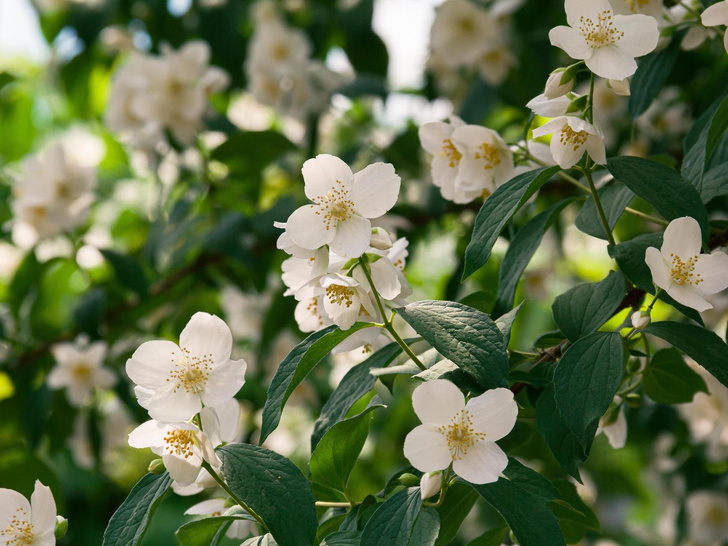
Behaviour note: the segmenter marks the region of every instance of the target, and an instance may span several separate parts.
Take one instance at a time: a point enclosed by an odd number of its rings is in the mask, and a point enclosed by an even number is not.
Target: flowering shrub
[[[367,0],[302,2],[34,0],[47,58],[12,62],[0,53],[0,218],[0,545],[135,545],[240,546],[674,544],[714,546],[728,542],[728,253],[728,40],[728,0],[444,0],[433,10],[428,55],[418,85],[396,88],[396,42],[384,29],[394,2]],[[399,38],[414,36],[415,16],[400,22]]]

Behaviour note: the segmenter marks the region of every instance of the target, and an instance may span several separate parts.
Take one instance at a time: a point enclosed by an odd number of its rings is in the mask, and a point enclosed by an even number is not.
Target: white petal
[[[485,441],[477,443],[466,450],[461,459],[456,459],[453,463],[453,468],[454,472],[466,481],[476,484],[492,483],[498,480],[500,475],[505,469],[508,463],[508,459],[506,455],[498,445],[494,443]]]
[[[412,466],[423,472],[431,472],[447,468],[452,461],[452,457],[448,448],[445,437],[440,433],[434,425],[420,425],[411,431],[405,439],[404,446],[404,454]]]
[[[401,179],[396,173],[393,165],[386,163],[375,163],[354,174],[353,183],[350,193],[350,199],[353,203],[355,212],[366,218],[378,218],[387,212],[396,204],[399,194]]]
[[[183,513],[186,515],[210,515],[218,512],[222,513],[226,511],[225,500],[215,498],[213,499],[209,499],[196,504],[189,508]]]
[[[204,389],[201,395],[203,403],[210,406],[217,406],[226,402],[235,396],[245,382],[245,375],[247,368],[247,363],[242,360],[228,360],[216,366],[211,372]]]
[[[708,256],[707,254],[700,255],[695,267],[694,273],[699,277],[701,282],[695,286],[698,292],[704,295],[711,295],[722,291],[728,288],[728,255],[722,252],[716,252]]]
[[[361,305],[361,300],[357,291],[350,287],[351,292],[347,295],[336,294],[331,296],[327,293],[323,298],[324,310],[330,319],[343,330],[347,330],[352,327],[358,318]]]
[[[559,166],[563,169],[569,169],[579,162],[583,156],[585,149],[583,145],[579,145],[575,146],[566,141],[562,142],[558,133],[554,133],[550,144],[550,148],[554,159]]]
[[[72,375],[70,368],[60,365],[56,365],[49,373],[46,379],[46,383],[50,389],[56,390],[64,387],[72,382]]]
[[[102,341],[96,341],[88,346],[85,352],[85,361],[89,365],[96,367],[101,366],[106,358],[107,350],[107,344]]]
[[[305,193],[308,198],[313,201],[322,196],[324,196],[333,189],[331,188],[349,190],[352,179],[352,172],[348,165],[337,157],[326,154],[320,154],[316,158],[307,160],[302,167],[302,172],[305,184]]]
[[[31,512],[31,508],[27,499],[19,493],[13,490],[0,488],[0,529],[6,528],[10,523],[12,518],[18,509],[23,509],[28,516]]]
[[[67,387],[66,391],[66,395],[70,405],[74,407],[81,407],[89,401],[92,389],[89,386],[75,382],[71,382]]]
[[[541,126],[537,128],[533,129],[533,134],[534,138],[539,138],[545,136],[549,134],[555,134],[561,132],[564,127],[568,124],[568,118],[565,116],[559,116],[549,121]]]
[[[702,12],[701,19],[702,24],[706,26],[711,26],[728,25],[728,1],[720,1],[707,8]]]
[[[593,55],[585,61],[587,67],[593,72],[599,76],[606,79],[622,80],[631,76],[636,72],[637,64],[633,57],[615,46],[607,46],[597,49],[595,49]]]
[[[589,45],[586,41],[584,36],[579,31],[567,26],[559,26],[552,29],[549,33],[549,38],[552,45],[561,49],[567,53],[572,59],[581,60],[589,59],[592,55],[594,50]]]
[[[134,392],[138,402],[143,408],[147,409],[151,400],[154,395],[155,391],[138,386],[134,388]]]
[[[239,440],[240,430],[240,416],[241,410],[240,403],[234,398],[213,408],[217,414],[220,427],[220,437],[223,442],[229,443],[234,442]]]
[[[421,125],[418,132],[421,144],[424,149],[433,156],[437,156],[442,152],[444,140],[449,139],[452,134],[454,127],[447,123],[439,122],[430,122]]]
[[[35,528],[35,533],[42,533],[48,530],[55,530],[57,512],[54,498],[50,488],[43,485],[40,481],[36,480],[34,491],[31,497],[31,504],[32,522]]]
[[[174,392],[175,386],[168,383],[168,387],[156,391],[149,402],[148,411],[152,418],[164,422],[184,422],[191,418],[201,410],[201,401],[199,395],[186,391],[183,387]]]
[[[611,6],[608,0],[565,0],[565,11],[569,25],[576,28],[579,26],[581,17],[596,19],[596,15],[607,10],[611,10]]]
[[[198,456],[193,456],[187,459],[171,454],[165,454],[163,457],[164,464],[169,473],[170,477],[178,483],[183,486],[192,484],[195,480],[199,472],[201,461]]]
[[[446,380],[432,380],[419,385],[414,391],[412,397],[413,409],[422,422],[438,425],[447,425],[465,406],[465,400],[461,391],[452,383]]]
[[[642,14],[634,15],[613,15],[614,26],[625,34],[616,44],[619,48],[632,57],[640,57],[646,55],[651,52],[656,48],[659,38],[659,33],[657,20],[653,17]]]
[[[603,139],[597,135],[589,135],[586,140],[585,147],[591,158],[596,164],[604,165],[607,162],[605,145]]]
[[[126,363],[126,373],[134,383],[145,388],[155,390],[168,384],[167,380],[176,360],[175,356],[180,354],[179,346],[169,341],[159,340],[143,343]]]
[[[691,285],[680,285],[676,283],[672,283],[671,287],[667,288],[667,293],[675,300],[679,303],[696,310],[702,312],[713,308],[713,306],[703,298],[701,294]]]
[[[605,434],[611,447],[614,449],[620,449],[624,447],[626,443],[627,433],[627,424],[624,412],[624,407],[622,406],[619,411],[617,418],[614,423],[604,426],[600,422],[600,431]]]
[[[209,440],[213,447],[219,446],[222,442],[220,438],[220,422],[216,411],[211,406],[207,406],[202,408],[200,413],[201,425],[204,434]]]
[[[217,316],[201,312],[194,314],[183,330],[180,336],[180,347],[189,351],[190,357],[206,358],[214,364],[229,360],[232,348],[232,334],[226,323]]]
[[[468,401],[465,409],[470,412],[473,422],[474,431],[486,434],[486,441],[494,442],[509,434],[515,425],[518,412],[518,408],[511,391],[505,388],[498,388],[487,391],[483,394]]]
[[[333,252],[347,258],[358,258],[365,252],[369,245],[371,238],[371,223],[367,218],[354,214],[349,218],[339,223],[336,229],[334,238],[330,243],[330,247]]]
[[[149,420],[135,428],[129,435],[128,442],[130,446],[139,449],[143,448],[158,447],[163,445],[165,432],[160,423],[154,420]]]
[[[543,94],[537,96],[527,103],[527,107],[539,116],[551,118],[563,116],[567,113],[568,108],[571,103],[571,99],[567,95],[551,99],[549,99]],[[534,129],[535,131],[539,129]]]
[[[668,289],[672,283],[672,280],[669,267],[665,262],[661,253],[656,247],[650,247],[646,250],[645,259],[646,263],[652,273],[653,283],[664,290]]]
[[[99,369],[95,371],[93,380],[93,384],[101,388],[110,388],[114,386],[117,382],[117,376],[109,369],[104,367]]]
[[[386,300],[393,300],[401,293],[401,285],[399,281],[399,272],[395,266],[386,258],[382,258],[370,264],[372,279],[377,290],[382,297]]]
[[[308,205],[299,208],[291,214],[287,221],[286,231],[295,244],[306,249],[315,250],[326,244],[330,244],[336,234],[337,228],[332,225],[326,226],[323,208],[317,205]]]
[[[661,251],[664,258],[668,263],[672,263],[672,255],[679,257],[684,261],[699,254],[702,246],[701,231],[698,223],[693,217],[683,217],[671,221],[665,231]]]

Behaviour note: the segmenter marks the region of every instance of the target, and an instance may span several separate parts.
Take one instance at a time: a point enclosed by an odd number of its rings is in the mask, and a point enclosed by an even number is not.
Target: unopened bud
[[[413,474],[409,473],[405,473],[400,475],[398,479],[399,483],[400,483],[406,487],[414,487],[420,485],[420,479]]]
[[[166,469],[163,461],[160,457],[160,459],[156,459],[151,462],[148,467],[148,471],[153,474],[157,474],[158,475],[163,473]]]
[[[642,395],[635,393],[629,393],[625,398],[625,403],[629,406],[633,408],[639,408],[642,404]]]
[[[623,96],[630,96],[631,93],[630,88],[630,83],[628,79],[622,80],[607,80],[607,85],[616,95]]]
[[[371,237],[370,246],[378,250],[387,250],[391,248],[393,244],[392,237],[384,228],[376,227],[372,229],[372,233]]]
[[[68,520],[62,516],[58,515],[56,518],[56,523],[54,533],[55,538],[59,540],[65,537],[68,529]]]
[[[442,472],[436,472],[432,473],[424,473],[420,481],[421,496],[422,500],[429,498],[437,494],[441,490],[442,484]]]
[[[544,93],[547,99],[554,99],[563,96],[572,91],[574,84],[574,79],[569,77],[566,73],[566,69],[561,68],[551,73],[546,83]]]
[[[650,314],[642,311],[637,311],[631,315],[631,320],[632,324],[635,329],[640,330],[645,328],[650,325],[651,319]]]

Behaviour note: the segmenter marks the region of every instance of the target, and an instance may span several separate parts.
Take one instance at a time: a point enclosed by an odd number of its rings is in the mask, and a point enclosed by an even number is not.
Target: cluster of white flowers
[[[399,194],[400,180],[391,164],[375,163],[354,174],[340,158],[323,154],[307,161],[302,168],[306,195],[314,204],[300,207],[283,223],[275,225],[285,229],[278,242],[278,247],[292,256],[283,263],[283,280],[289,291],[299,302],[296,311],[296,319],[303,332],[316,331],[333,323],[347,330],[357,321],[380,322],[384,321],[377,304],[378,297],[401,307],[412,292],[403,274],[408,242],[404,239],[394,240],[383,228],[372,228],[370,220],[381,217],[395,205]],[[369,341],[360,344],[376,344],[380,333],[376,331],[365,336]]]
[[[88,217],[96,180],[95,169],[80,163],[66,152],[62,144],[58,142],[50,145],[44,150],[27,158],[22,165],[22,172],[13,185],[13,197],[12,207],[14,218],[12,237],[15,243],[22,248],[29,248],[41,239],[55,236],[82,225]]]
[[[49,487],[43,485],[40,481],[36,481],[30,502],[22,495],[14,490],[0,488],[0,544],[10,546],[30,545],[39,546],[53,546],[56,542],[55,532],[57,523],[66,521],[57,514],[55,501]]]
[[[509,15],[523,4],[523,0],[498,0],[486,9],[469,0],[447,0],[438,9],[431,31],[431,54],[428,67],[435,74],[444,91],[455,91],[448,82],[461,82],[460,70],[465,69],[475,71],[486,81],[492,85],[499,85],[504,81],[517,60],[511,51],[508,41],[509,29]]]
[[[249,43],[245,65],[245,72],[248,79],[249,89],[258,102],[275,108],[278,113],[304,119],[311,113],[320,113],[328,108],[330,96],[343,82],[342,76],[330,70],[320,61],[311,59],[312,45],[309,38],[303,31],[289,27],[278,15],[275,6],[265,1],[255,6],[255,31]]]
[[[204,40],[189,41],[176,51],[166,44],[161,45],[161,55],[155,55],[133,52],[127,63],[116,73],[112,84],[106,119],[109,128],[120,132],[136,146],[143,148],[151,148],[164,139],[165,131],[169,131],[180,144],[190,144],[203,126],[203,119],[210,109],[209,96],[225,89],[229,83],[229,76],[221,69],[209,66],[210,47]]]

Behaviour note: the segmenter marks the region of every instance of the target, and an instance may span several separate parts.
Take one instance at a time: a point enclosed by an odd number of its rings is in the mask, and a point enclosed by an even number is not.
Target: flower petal
[[[613,9],[607,0],[565,0],[565,11],[569,25],[575,28],[579,26],[581,17],[596,19],[596,15],[602,12]]]
[[[505,388],[498,388],[487,391],[483,394],[468,401],[465,408],[471,415],[474,430],[479,433],[485,433],[487,441],[494,442],[509,434],[516,422],[518,410],[512,391]]]
[[[576,29],[566,26],[559,26],[552,29],[549,33],[549,38],[552,45],[561,49],[569,55],[572,59],[581,60],[589,59],[593,54],[593,50],[586,41],[584,36]]]
[[[165,431],[159,422],[155,420],[148,420],[137,427],[128,435],[128,442],[130,446],[139,449],[163,446]]]
[[[232,334],[226,323],[219,317],[203,312],[199,312],[194,314],[183,330],[180,335],[180,347],[188,351],[190,357],[205,358],[213,364],[229,360],[232,348]]]
[[[176,360],[174,354],[179,355],[179,347],[170,341],[162,340],[156,340],[143,343],[126,362],[126,371],[128,376],[136,385],[153,390],[159,389],[168,384],[167,380]]]
[[[200,470],[201,459],[197,456],[193,456],[189,458],[180,457],[172,454],[164,454],[163,459],[165,466],[173,480],[179,484],[184,486],[192,484],[195,480]]]
[[[355,213],[349,218],[339,223],[335,231],[335,237],[330,243],[330,249],[337,254],[347,258],[358,258],[365,252],[369,245],[371,238],[371,224],[369,220]]]
[[[624,407],[622,406],[619,411],[617,418],[613,423],[603,426],[601,422],[597,433],[602,432],[607,438],[610,445],[613,449],[620,449],[625,446],[627,437],[627,424],[624,412]]]
[[[418,132],[421,145],[428,153],[434,156],[439,156],[443,150],[443,145],[445,140],[450,138],[454,129],[452,125],[442,122],[430,122],[421,125]]]
[[[338,228],[326,225],[323,208],[317,205],[308,205],[299,208],[291,214],[286,223],[286,231],[295,244],[306,249],[315,250],[326,244],[332,243]]]
[[[34,526],[34,531],[39,534],[49,530],[53,531],[55,529],[57,512],[56,505],[53,495],[50,488],[44,485],[36,479],[34,491],[31,497],[31,520]]]
[[[328,154],[321,154],[315,158],[307,160],[302,167],[302,172],[305,184],[305,194],[310,200],[315,201],[320,197],[324,196],[333,189],[342,190],[340,189],[349,190],[353,175],[351,170],[347,164],[339,158]]]
[[[699,277],[701,282],[695,286],[698,292],[704,295],[711,295],[722,291],[728,288],[728,255],[722,252],[716,252],[713,254],[706,254],[700,255],[695,267],[694,273]]]
[[[381,296],[386,300],[392,300],[399,296],[402,288],[400,282],[397,268],[387,258],[383,258],[378,260],[370,265],[372,278],[374,285]],[[366,286],[361,280],[362,285]]]
[[[701,17],[701,21],[704,26],[711,26],[728,25],[728,2],[724,1],[720,1],[705,9],[702,13]]]
[[[245,382],[245,375],[247,368],[247,364],[244,359],[236,360],[228,360],[216,366],[211,372],[201,396],[203,403],[207,406],[217,406],[226,402],[235,396]]]
[[[229,443],[239,441],[240,429],[240,418],[241,410],[240,403],[234,398],[213,408],[217,414],[220,427],[220,437],[223,442]]]
[[[606,79],[622,80],[631,76],[636,72],[637,64],[632,56],[618,48],[612,45],[596,49],[591,57],[584,62],[590,70],[596,74]]]
[[[670,274],[670,270],[661,253],[656,247],[650,247],[646,249],[645,257],[645,261],[652,274],[653,282],[660,288],[667,290],[673,282]]]
[[[110,388],[114,386],[117,382],[117,376],[108,368],[100,368],[95,371],[93,383],[97,386],[101,388]]]
[[[586,140],[585,147],[589,155],[596,164],[602,165],[606,164],[606,151],[604,142],[601,136],[597,135],[589,135]]]
[[[19,493],[10,489],[0,488],[0,529],[5,529],[11,522],[12,517],[16,514],[16,511],[20,509],[25,511],[26,515],[31,513],[31,506],[27,499]]]
[[[419,385],[412,394],[412,402],[415,413],[420,419],[422,423],[428,423],[436,425],[446,425],[460,412],[465,408],[465,400],[461,391],[452,383],[446,380],[432,380]]]
[[[183,513],[186,515],[211,515],[217,513],[222,513],[227,510],[224,499],[212,498],[214,499],[209,499],[196,504],[189,508]]]
[[[632,57],[640,57],[646,55],[654,50],[658,43],[660,33],[659,33],[657,20],[649,15],[639,14],[633,15],[613,15],[614,26],[625,33],[616,44],[619,48]]]
[[[153,419],[164,422],[184,422],[191,418],[200,411],[201,407],[200,395],[187,391],[182,388],[175,390],[177,386],[168,384],[167,388],[157,390],[150,400],[147,408],[150,415]]]
[[[492,483],[498,480],[500,475],[505,469],[508,463],[508,459],[506,455],[498,445],[492,442],[478,442],[467,449],[460,459],[456,459],[453,463],[453,469],[457,475],[469,482],[476,484]]]
[[[663,242],[661,249],[662,256],[668,263],[672,263],[672,255],[680,257],[683,261],[700,254],[702,245],[701,231],[698,223],[693,217],[681,217],[670,222],[664,233]]]
[[[694,286],[686,284],[684,285],[673,283],[671,287],[667,291],[670,296],[677,302],[696,310],[702,312],[713,308],[712,304],[706,301]]]
[[[353,202],[355,212],[366,218],[377,218],[388,212],[396,203],[400,192],[401,179],[395,172],[394,165],[379,162],[368,166],[354,175],[349,198]]]
[[[98,367],[102,365],[106,357],[107,351],[107,344],[102,341],[98,341],[90,344],[85,351],[85,362],[91,366]]]
[[[447,468],[452,461],[452,457],[448,448],[445,437],[440,433],[434,425],[420,425],[411,431],[405,439],[404,446],[404,454],[414,468],[423,472],[431,472]]]

